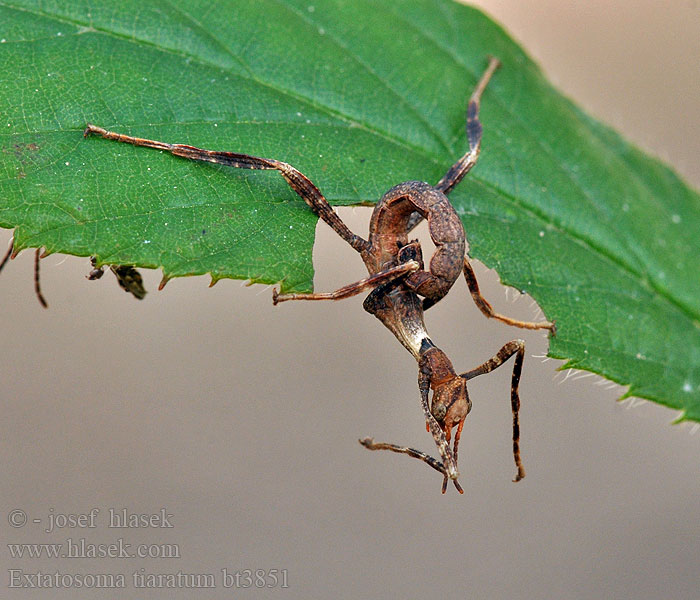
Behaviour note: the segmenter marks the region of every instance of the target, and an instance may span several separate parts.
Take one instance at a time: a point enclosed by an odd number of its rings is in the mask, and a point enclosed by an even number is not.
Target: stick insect
[[[497,313],[481,294],[466,252],[466,234],[459,218],[446,196],[475,165],[480,151],[482,127],[478,117],[481,96],[500,62],[492,57],[469,100],[466,126],[469,149],[447,172],[434,187],[418,180],[402,183],[385,192],[372,213],[367,241],[350,231],[310,179],[288,163],[239,153],[206,150],[183,144],[173,144],[116,133],[91,124],[87,125],[84,136],[95,134],[107,139],[167,151],[178,157],[247,169],[276,170],[311,209],[360,255],[368,270],[370,276],[331,292],[300,294],[283,294],[273,291],[273,304],[294,300],[341,300],[372,289],[363,306],[383,322],[418,361],[421,404],[428,431],[432,434],[441,457],[439,461],[420,451],[391,444],[375,443],[369,438],[359,441],[370,450],[386,449],[419,458],[443,474],[443,493],[450,478],[459,491],[457,459],[459,441],[465,418],[471,407],[466,385],[469,379],[493,370],[515,354],[511,391],[511,403],[513,415],[513,452],[517,469],[516,482],[525,476],[519,452],[518,387],[524,354],[523,340],[510,341],[493,357],[475,369],[458,376],[447,357],[427,336],[422,313],[441,300],[463,273],[474,302],[484,315],[520,328],[555,330],[553,322],[522,322]],[[408,235],[422,219],[426,219],[431,237],[436,247],[428,271],[424,269],[420,244],[417,240],[409,241]],[[454,426],[456,431],[452,448],[450,442]],[[428,403],[429,391],[433,388],[432,403]]]

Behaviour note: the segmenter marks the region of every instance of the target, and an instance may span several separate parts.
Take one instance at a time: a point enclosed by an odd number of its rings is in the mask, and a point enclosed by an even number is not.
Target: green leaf
[[[672,172],[588,117],[550,87],[536,66],[498,26],[476,10],[443,0],[315,0],[311,2],[262,0],[213,3],[209,0],[145,2],[2,0],[0,4],[0,226],[15,228],[16,248],[43,247],[49,251],[96,257],[103,263],[162,268],[165,278],[201,274],[281,284],[284,291],[309,291],[313,285],[311,256],[316,218],[276,173],[231,170],[81,135],[86,122],[137,136],[276,158],[290,162],[311,178],[333,204],[371,204],[395,183],[412,178],[435,182],[465,149],[464,120],[466,100],[491,53],[503,61],[482,101],[483,151],[478,165],[450,196],[468,231],[471,255],[498,269],[503,281],[531,294],[558,327],[549,354],[568,360],[566,366],[591,370],[629,387],[628,394],[651,399],[681,411],[681,418],[700,420],[700,293],[696,264],[700,255],[700,198]]]

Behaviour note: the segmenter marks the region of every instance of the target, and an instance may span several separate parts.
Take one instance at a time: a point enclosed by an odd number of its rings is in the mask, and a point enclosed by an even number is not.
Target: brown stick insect
[[[418,458],[443,474],[443,494],[450,478],[459,491],[457,460],[459,441],[465,419],[471,407],[466,384],[468,380],[493,370],[515,354],[511,390],[511,402],[513,417],[513,452],[517,470],[515,482],[525,477],[519,451],[518,388],[524,355],[524,342],[518,339],[507,343],[490,359],[474,369],[458,375],[446,355],[430,340],[424,325],[423,312],[443,298],[463,272],[474,302],[483,314],[518,328],[555,330],[553,322],[544,321],[535,323],[519,321],[496,313],[481,294],[466,252],[466,236],[461,221],[446,196],[475,165],[480,151],[482,128],[478,118],[480,99],[488,82],[500,63],[492,57],[469,101],[466,126],[469,149],[447,172],[434,187],[418,180],[402,183],[388,190],[373,209],[367,240],[351,232],[312,182],[294,167],[282,161],[229,152],[210,151],[187,145],[167,143],[124,135],[88,124],[83,135],[96,134],[108,139],[163,150],[184,158],[248,169],[277,170],[308,206],[360,255],[368,270],[369,276],[332,292],[303,294],[273,294],[273,303],[294,300],[339,300],[372,289],[363,306],[383,322],[418,361],[421,402],[428,431],[432,434],[443,461],[439,461],[420,451],[391,444],[375,443],[369,438],[360,441],[367,449],[399,452]],[[425,217],[435,248],[428,271],[424,269],[420,242],[408,240],[409,233]],[[434,392],[429,406],[428,399],[431,387]],[[454,426],[456,430],[452,447],[450,443]]]

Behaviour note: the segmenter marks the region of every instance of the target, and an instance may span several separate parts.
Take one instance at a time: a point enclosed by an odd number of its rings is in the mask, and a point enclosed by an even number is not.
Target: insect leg
[[[368,450],[387,450],[398,453],[405,454],[423,461],[434,469],[443,474],[443,480],[442,493],[444,494],[446,490],[448,479],[444,466],[441,462],[429,455],[421,451],[412,448],[389,443],[383,443],[376,442],[371,438],[365,438],[357,441]],[[462,488],[457,480],[453,480],[455,486],[459,493],[464,493]]]
[[[9,247],[0,264],[0,271],[3,271],[2,270],[12,255],[14,248],[13,240],[11,240]]]
[[[447,194],[457,185],[476,163],[480,150],[482,131],[482,127],[478,117],[481,96],[493,73],[500,65],[500,61],[494,57],[490,57],[489,63],[471,96],[468,104],[466,128],[469,145],[469,151],[455,163],[435,186],[438,189]]]
[[[260,170],[278,170],[290,186],[307,204],[312,210],[359,253],[368,247],[368,242],[353,233],[349,229],[335,212],[316,186],[304,175],[294,167],[284,162],[272,159],[267,159],[239,153],[206,150],[183,144],[172,144],[125,135],[109,131],[88,123],[83,135],[97,134],[104,138],[139,146],[151,147],[169,152],[174,155],[197,161],[209,162],[238,168]]]
[[[533,322],[526,322],[510,318],[495,312],[491,305],[481,294],[477,280],[473,269],[469,261],[468,257],[465,257],[464,266],[464,275],[473,300],[476,305],[479,309],[486,317],[495,319],[509,325],[525,329],[531,329],[535,330],[542,329],[548,329],[554,334],[556,334],[556,328],[554,323],[549,321]]]
[[[525,344],[523,340],[514,340],[502,346],[498,353],[478,367],[460,375],[467,380],[492,371],[500,366],[512,356],[516,355],[511,382],[511,403],[513,426],[513,455],[517,470],[516,476],[512,481],[517,482],[525,477],[525,471],[521,461],[519,443],[519,416],[520,400],[518,391],[524,357]]]
[[[431,433],[442,458],[445,469],[445,474],[451,479],[456,480],[459,476],[458,469],[448,442],[444,432],[430,410],[428,399],[431,374],[427,371],[428,365],[419,362],[419,387],[421,398],[421,405],[429,432]]]
[[[322,293],[298,294],[293,293],[279,295],[276,289],[273,292],[273,302],[275,305],[280,302],[291,300],[338,300],[350,297],[374,288],[420,269],[420,265],[416,260],[411,260],[374,274],[368,277],[342,287],[332,292]]]
[[[40,284],[40,280],[39,263],[41,256],[40,248],[37,248],[35,253],[34,270],[34,282],[35,292],[38,299],[41,304],[44,308],[48,308],[48,305],[41,291]]]
[[[373,438],[365,438],[357,441],[368,450],[387,450],[398,453],[402,453],[418,459],[424,462],[434,469],[444,474],[445,473],[445,469],[442,463],[433,457],[421,451],[409,447],[399,446],[395,444],[374,442]]]

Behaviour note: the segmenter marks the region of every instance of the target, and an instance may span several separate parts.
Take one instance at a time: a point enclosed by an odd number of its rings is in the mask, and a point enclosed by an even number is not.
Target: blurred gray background
[[[469,384],[474,407],[465,427],[460,463],[465,494],[440,495],[440,476],[417,461],[387,453],[368,453],[355,440],[366,435],[435,452],[419,408],[416,363],[380,324],[361,309],[362,297],[340,302],[271,306],[271,289],[226,280],[208,290],[208,278],[178,279],[158,294],[159,272],[144,272],[150,294],[141,304],[120,291],[109,272],[100,282],[86,282],[87,260],[52,256],[42,262],[42,283],[51,308],[45,312],[33,297],[31,252],[25,252],[5,269],[0,280],[2,342],[1,401],[0,575],[4,597],[41,598],[427,598],[697,598],[700,580],[698,435],[688,426],[670,426],[676,413],[642,401],[615,402],[623,390],[594,376],[556,371],[558,362],[542,360],[548,344],[543,333],[523,333],[482,318],[461,282],[427,317],[430,334],[462,371],[481,363],[511,338],[524,336],[528,345],[522,387],[522,450],[528,477],[516,486],[510,448],[509,366]],[[700,186],[700,6],[696,0],[658,1],[483,0],[476,2],[509,29],[563,91],[590,112],[670,163],[696,186]],[[169,591],[127,590],[7,590],[10,569],[70,573],[215,573],[218,589]],[[58,543],[70,538],[96,543],[178,544],[180,559],[12,559],[7,543]],[[317,290],[330,290],[365,275],[360,259],[321,223],[315,253]],[[222,589],[222,570],[287,569],[288,589]],[[532,301],[501,288],[494,272],[477,269],[485,294],[502,312],[528,319],[537,316]],[[173,529],[108,529],[108,508],[153,514],[166,507]],[[45,532],[50,513],[84,513],[99,507],[97,528]],[[370,209],[344,209],[340,214],[358,234],[366,232]],[[7,517],[14,508],[24,510],[30,522],[22,528],[10,528]],[[11,233],[2,231],[0,245],[4,249]]]

